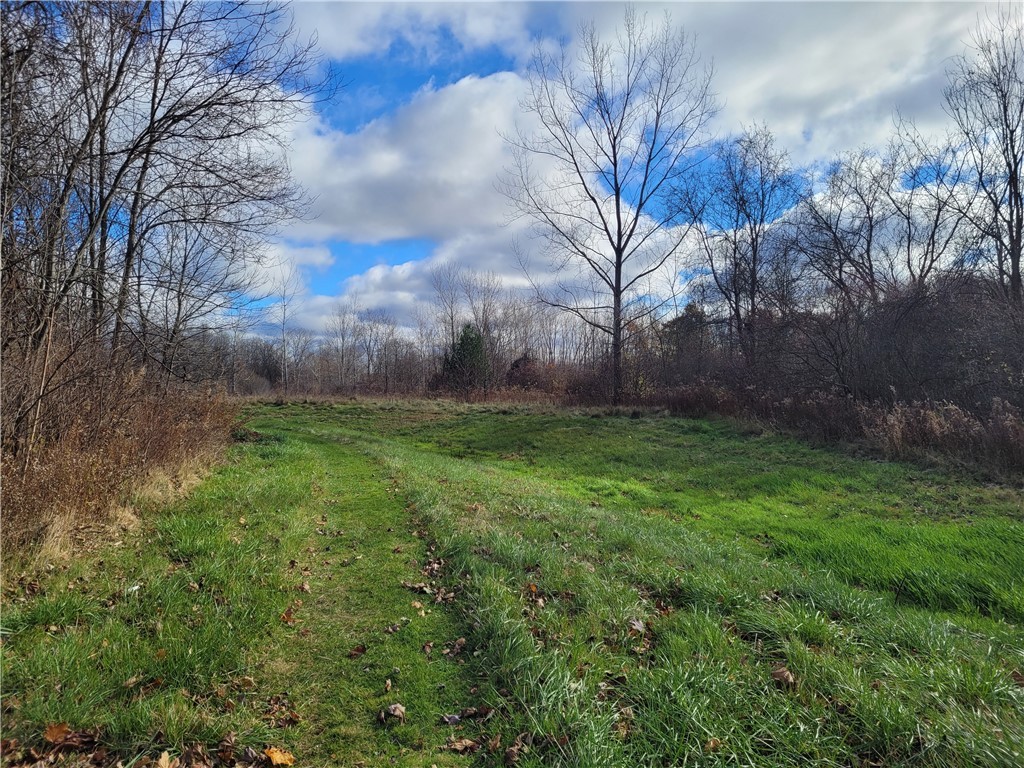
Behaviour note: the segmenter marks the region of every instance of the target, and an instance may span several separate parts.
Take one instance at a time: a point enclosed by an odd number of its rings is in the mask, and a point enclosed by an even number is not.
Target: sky
[[[413,325],[417,304],[431,299],[430,268],[449,263],[498,274],[510,287],[527,285],[512,245],[523,240],[524,224],[515,220],[496,182],[512,158],[505,139],[524,119],[518,104],[524,92],[524,74],[536,45],[574,44],[581,23],[592,21],[600,34],[613,36],[626,7],[618,2],[351,3],[302,1],[292,6],[297,34],[316,37],[321,53],[337,73],[342,88],[311,110],[308,119],[290,128],[290,161],[294,176],[313,200],[306,216],[285,226],[271,248],[274,275],[292,268],[300,281],[295,323],[320,332],[340,300],[356,301],[362,309],[384,308],[403,325]],[[951,58],[963,53],[972,30],[993,6],[973,2],[769,2],[635,3],[633,7],[659,22],[664,14],[695,37],[697,52],[714,70],[712,85],[722,107],[711,128],[721,138],[757,123],[765,123],[798,166],[824,162],[842,151],[883,146],[892,131],[895,111],[928,133],[943,126],[942,92]]]

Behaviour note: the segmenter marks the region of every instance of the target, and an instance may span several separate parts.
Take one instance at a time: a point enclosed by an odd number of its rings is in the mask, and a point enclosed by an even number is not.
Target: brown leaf
[[[456,714],[449,714],[447,715],[442,715],[440,719],[442,724],[451,726],[456,725],[460,722],[462,718]]]
[[[389,634],[393,634],[399,631],[401,628],[400,624],[396,623],[385,627],[384,631]]]
[[[191,746],[184,751],[180,759],[184,768],[212,768],[213,762],[203,745],[197,743]]]
[[[393,686],[392,687],[392,682],[390,678],[387,678],[385,684],[384,689],[386,693],[391,691]]]
[[[716,751],[721,748],[722,744],[721,740],[713,737],[707,740],[704,746],[704,752],[712,752]]]
[[[229,731],[218,744],[217,756],[221,761],[229,766],[233,765],[235,761],[236,735],[233,731]]]
[[[777,686],[791,689],[796,687],[796,678],[790,670],[784,666],[781,666],[772,671],[771,676]]]
[[[423,649],[424,653],[428,656],[430,656],[433,648],[434,644],[433,642],[428,642],[424,644]]]
[[[1017,686],[1024,687],[1024,675],[1019,671],[1015,670],[1011,672],[1011,677],[1014,682]]]
[[[311,589],[308,581],[305,581],[296,587],[298,591],[306,593],[310,593]]]
[[[281,765],[290,766],[294,764],[295,758],[291,753],[280,749],[276,747],[269,747],[264,750],[264,754],[269,758],[272,765],[275,766]]]
[[[70,726],[66,723],[59,723],[47,726],[43,735],[44,740],[53,744],[62,744],[66,739],[70,732]]]
[[[235,680],[233,684],[238,690],[249,691],[256,688],[256,682],[253,677],[246,675]]]
[[[453,751],[459,754],[468,754],[474,752],[480,748],[480,743],[473,739],[468,738],[452,739],[442,748]]]
[[[180,765],[180,761],[177,757],[172,759],[167,751],[164,750],[156,762],[156,768],[179,768]]]
[[[289,626],[294,626],[296,620],[293,614],[293,606],[290,606],[281,614],[280,619],[281,621]]]
[[[495,753],[500,749],[501,743],[501,733],[492,736],[487,742],[487,748],[490,753]]]
[[[360,656],[366,653],[367,649],[364,644],[360,644],[351,649],[348,653],[348,658],[355,658]]]
[[[401,703],[396,703],[390,705],[378,714],[378,718],[382,723],[391,718],[398,719],[401,724],[405,724],[406,714],[406,709]]]

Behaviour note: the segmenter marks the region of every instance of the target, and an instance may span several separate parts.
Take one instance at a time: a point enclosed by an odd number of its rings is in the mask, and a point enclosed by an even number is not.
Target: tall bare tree
[[[997,278],[1007,297],[1017,305],[1024,303],[1021,263],[1024,246],[1024,10],[1017,6],[1001,10],[995,17],[983,20],[975,31],[968,52],[957,59],[948,74],[949,84],[945,91],[946,110],[954,122],[957,141],[969,157],[975,185],[987,204],[963,209],[990,245]]]
[[[707,125],[715,110],[710,68],[701,65],[693,40],[666,17],[660,26],[650,24],[646,17],[630,9],[613,41],[603,40],[592,23],[581,27],[578,51],[571,52],[564,46],[555,54],[538,47],[529,70],[529,91],[520,106],[532,121],[508,139],[515,158],[501,185],[519,213],[533,222],[542,243],[544,270],[553,270],[559,278],[551,286],[533,264],[523,262],[543,301],[572,314],[611,338],[612,400],[618,402],[623,394],[624,317],[638,315],[637,305],[649,302],[651,295],[644,287],[673,256],[685,233],[671,226],[671,210],[663,204],[671,185],[695,165],[694,151],[704,143]]]
[[[3,434],[6,444],[30,447],[48,402],[65,386],[109,386],[110,371],[152,364],[174,374],[182,371],[181,344],[201,338],[245,296],[247,265],[259,257],[268,232],[298,210],[302,196],[290,179],[285,156],[285,125],[302,115],[313,92],[311,48],[294,42],[285,6],[272,3],[69,2],[5,4],[2,9],[2,178],[0,182],[0,225],[2,229],[2,340],[4,376],[22,383],[5,392]]]
[[[695,174],[680,187],[678,203],[685,218],[699,223],[694,240],[700,255],[701,269],[709,274],[715,292],[726,305],[730,339],[738,346],[748,366],[755,364],[758,350],[755,328],[758,314],[770,310],[779,280],[786,277],[779,268],[785,254],[780,222],[785,212],[796,204],[802,193],[802,179],[792,168],[786,152],[777,146],[771,133],[765,126],[755,126],[740,135],[719,143],[712,159],[701,174]]]

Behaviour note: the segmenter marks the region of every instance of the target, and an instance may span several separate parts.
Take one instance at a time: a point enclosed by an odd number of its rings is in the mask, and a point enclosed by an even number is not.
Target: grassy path
[[[33,762],[26,747],[60,747],[87,760],[93,739],[108,753],[94,764],[170,751],[185,768],[240,764],[271,768],[268,747],[289,753],[297,766],[608,766],[1016,766],[1024,764],[1023,493],[902,465],[866,461],[715,423],[424,404],[354,404],[253,407],[250,425],[264,437],[236,447],[232,460],[182,503],[144,515],[145,527],[122,547],[78,558],[67,568],[5,579],[2,625],[4,737],[8,762]],[[231,759],[212,756],[227,733],[235,732]],[[402,716],[378,723],[377,714],[396,703]],[[204,745],[212,760],[196,760],[195,743]]]
[[[82,751],[97,762],[169,752],[193,759],[187,748],[199,742],[211,753],[227,734],[234,733],[234,759],[273,747],[291,753],[301,765],[448,765],[455,755],[441,749],[455,730],[440,723],[440,717],[471,704],[468,665],[441,652],[460,637],[453,611],[401,586],[429,580],[420,571],[431,558],[427,542],[376,461],[348,441],[328,440],[270,419],[260,440],[236,447],[234,459],[183,502],[144,514],[148,522],[119,547],[80,557],[65,565],[5,577],[3,612],[3,721],[5,762],[34,762],[28,748]],[[405,722],[378,723],[377,713],[396,702],[406,708]],[[438,649],[428,658],[422,647],[429,642]]]
[[[452,663],[442,655],[443,647],[459,639],[459,626],[448,609],[401,585],[427,581],[421,570],[430,558],[428,545],[379,465],[347,441],[318,439],[307,432],[292,429],[279,433],[305,446],[304,461],[288,468],[295,475],[309,475],[312,499],[304,538],[298,542],[298,554],[287,572],[302,592],[303,605],[296,615],[298,627],[270,649],[262,664],[269,689],[285,691],[303,718],[290,735],[290,744],[304,765],[448,765],[453,754],[441,750],[448,730],[438,728],[441,716],[466,706],[471,686],[464,664]],[[406,709],[404,725],[392,717],[382,729],[375,715],[397,702]],[[428,657],[422,648],[430,642],[438,651]],[[256,422],[255,427],[274,426],[274,421]]]

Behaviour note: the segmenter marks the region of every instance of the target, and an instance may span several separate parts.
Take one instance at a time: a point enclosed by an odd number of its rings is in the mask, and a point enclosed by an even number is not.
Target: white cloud
[[[963,43],[987,5],[971,2],[858,3],[854,2],[713,2],[682,5],[638,5],[655,20],[667,10],[674,21],[697,36],[697,48],[703,57],[714,60],[714,87],[724,105],[716,124],[721,133],[735,132],[754,122],[765,122],[800,163],[818,160],[841,151],[884,142],[892,130],[892,113],[897,108],[929,130],[943,124],[942,93],[949,58],[963,51]],[[565,9],[567,26],[592,17],[603,34],[612,34],[622,18],[623,6],[617,3],[569,4]]]
[[[445,87],[428,85],[387,114],[352,133],[341,132],[314,118],[294,131],[291,161],[299,181],[318,197],[314,218],[285,233],[298,241],[380,243],[403,238],[428,238],[438,244],[429,258],[394,266],[380,265],[347,280],[343,290],[359,297],[365,307],[387,306],[403,324],[411,325],[416,303],[430,298],[429,268],[445,261],[496,272],[511,284],[525,282],[510,248],[516,234],[528,248],[521,224],[502,229],[509,207],[494,183],[510,157],[500,132],[513,132],[524,82],[517,73],[504,72],[484,77],[468,77]],[[715,64],[714,87],[725,104],[716,125],[723,134],[764,121],[799,164],[824,159],[844,150],[883,143],[891,133],[893,112],[897,108],[927,131],[941,126],[944,70],[987,7],[977,3],[726,3],[639,5],[656,20],[665,10],[697,37],[698,50]],[[305,31],[318,30],[323,51],[337,60],[386,52],[397,40],[428,61],[455,45],[464,52],[497,46],[521,63],[533,48],[526,30],[542,11],[554,21],[546,35],[571,34],[580,20],[593,19],[601,32],[611,34],[623,17],[620,3],[546,5],[484,4],[299,3],[294,6],[297,23]],[[306,266],[323,267],[331,262],[327,248],[289,248],[283,254]],[[307,299],[323,317],[327,296]]]
[[[296,25],[305,35],[316,34],[321,51],[337,61],[367,55],[387,53],[393,43],[400,42],[409,46],[415,54],[431,61],[451,52],[452,42],[466,52],[496,46],[509,55],[517,56],[530,47],[527,23],[531,10],[531,4],[510,2],[472,3],[300,2],[292,6]]]
[[[509,131],[514,122],[523,81],[515,74],[504,72],[483,78],[468,77],[440,89],[425,87],[407,105],[351,134],[333,130],[316,120],[299,126],[293,139],[292,166],[298,180],[316,196],[315,217],[289,234],[313,240],[336,238],[365,243],[417,237],[444,239],[472,228],[495,226],[504,217],[505,200],[495,189],[495,178],[508,161],[507,149],[499,131]]]

